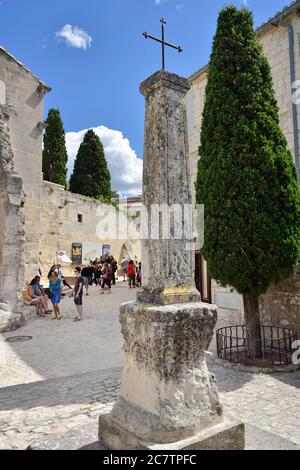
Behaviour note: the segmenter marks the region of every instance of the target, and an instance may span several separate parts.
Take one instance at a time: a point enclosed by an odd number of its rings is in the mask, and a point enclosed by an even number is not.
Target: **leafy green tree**
[[[287,149],[287,142],[280,128],[278,107],[274,94],[270,67],[256,38],[252,14],[245,7],[240,10],[230,5],[220,12],[209,68],[199,152],[198,175],[196,183],[197,203],[205,205],[205,238],[203,254],[207,261],[211,275],[223,286],[231,285],[243,296],[247,337],[248,357],[259,358],[262,354],[262,346],[259,307],[259,297],[266,292],[269,286],[292,274],[299,258],[300,232],[300,196],[293,156]]]
[[[48,125],[45,132],[44,137],[43,164],[43,169],[44,179],[51,182],[65,186],[67,186],[67,165],[68,157],[65,139],[65,133],[59,109],[50,109],[48,115],[46,122]]]
[[[111,176],[107,164],[102,143],[93,130],[89,130],[85,135],[82,144],[81,144],[75,161],[74,170],[70,180],[70,191],[93,198],[105,201],[110,202],[112,196],[111,183]]]
[[[117,199],[120,197],[118,192],[114,190],[113,192],[112,190],[112,198]]]

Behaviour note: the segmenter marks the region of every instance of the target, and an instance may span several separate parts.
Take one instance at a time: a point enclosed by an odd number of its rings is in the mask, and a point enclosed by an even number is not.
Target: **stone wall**
[[[12,311],[18,311],[20,306],[20,302],[22,290],[22,278],[24,274],[25,253],[24,209],[25,197],[22,185],[22,180],[14,170],[14,156],[10,140],[9,123],[9,112],[7,108],[0,105],[0,221],[1,225],[0,242],[0,302],[7,302],[10,304]],[[15,266],[18,266],[17,277],[15,274]]]
[[[0,234],[0,331],[23,321],[23,302],[22,298],[24,271],[25,267],[25,251],[24,210],[25,196],[23,191],[22,180],[14,170],[14,156],[10,140],[9,121],[9,108],[0,104],[0,225],[1,229]]]
[[[265,296],[262,296],[260,302],[260,309],[262,321],[264,325],[282,326],[287,328],[296,329],[298,333],[298,337],[300,338],[300,270],[294,276],[275,285],[270,288]]]
[[[124,253],[132,257],[136,255],[140,259],[141,254],[140,241],[123,236],[120,240],[119,238],[110,236],[107,232],[108,226],[108,220],[104,220],[105,213],[109,210],[117,220],[120,215],[119,211],[111,206],[106,206],[92,199],[65,191],[64,187],[44,181],[42,185],[41,212],[40,231],[39,248],[43,274],[47,273],[49,268],[56,259],[56,253],[59,251],[66,251],[68,256],[72,258],[72,243],[90,243],[107,244],[111,246],[111,251],[119,263]],[[64,273],[73,275],[73,267],[67,266],[64,267]],[[138,232],[133,228],[134,237],[138,237]]]
[[[279,26],[271,26],[263,32],[257,35],[258,39],[271,66],[275,92],[279,107],[280,125],[287,139],[289,148],[295,155],[293,125],[289,48],[288,32],[287,27]],[[193,85],[187,96],[188,129],[191,175],[193,189],[197,174],[198,150],[200,142],[202,116],[205,100],[205,91],[207,83],[207,76],[208,70],[207,66],[191,77]],[[240,323],[243,319],[243,303],[242,298],[234,289],[221,287],[217,283],[213,281],[212,286],[212,299],[221,309],[222,317],[233,323]],[[294,36],[296,79],[300,81],[300,18],[295,15],[287,18],[293,25],[295,33]],[[298,104],[298,124],[300,133],[300,108]],[[265,298],[264,305],[265,312],[268,310],[267,302]],[[274,304],[271,303],[269,307],[270,312],[274,309]],[[275,287],[270,292],[276,293]],[[266,296],[271,300],[272,294]],[[291,304],[291,311],[295,308]],[[284,299],[287,303],[288,296]],[[193,196],[195,202],[195,190]],[[288,286],[284,282],[283,286]],[[293,279],[289,282],[293,283]],[[299,297],[296,296],[299,302]]]
[[[25,224],[25,238],[26,243],[25,250],[25,275],[28,279],[38,266],[38,254],[41,196],[42,149],[43,127],[44,95],[49,89],[41,83],[38,79],[13,57],[0,47],[0,81],[1,87],[0,104],[7,106],[9,113],[10,140],[14,157],[14,168],[22,180],[23,189],[26,195],[26,203],[24,208]]]

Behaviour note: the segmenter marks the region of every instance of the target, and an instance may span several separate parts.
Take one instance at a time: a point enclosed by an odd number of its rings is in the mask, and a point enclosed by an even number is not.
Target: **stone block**
[[[218,424],[202,430],[191,437],[164,444],[152,442],[146,442],[137,437],[135,434],[127,431],[111,421],[109,414],[99,416],[99,437],[105,446],[109,446],[110,450],[129,450],[176,451],[185,450],[189,451],[204,450],[244,450],[245,446],[245,431],[244,424],[226,417]]]

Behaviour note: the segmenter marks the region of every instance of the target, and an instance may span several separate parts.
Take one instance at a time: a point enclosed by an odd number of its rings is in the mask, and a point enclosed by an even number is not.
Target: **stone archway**
[[[126,244],[124,243],[122,246],[119,257],[118,262],[119,267],[121,264],[122,259],[125,257],[129,258],[131,256],[130,254],[130,250]]]
[[[22,323],[23,305],[23,301],[22,297],[25,261],[25,242],[24,219],[23,209],[25,202],[25,195],[23,191],[22,179],[17,174],[14,170],[13,161],[13,153],[10,140],[9,125],[9,112],[6,106],[0,104],[0,224],[1,228],[0,233],[0,332],[8,329],[15,325]]]

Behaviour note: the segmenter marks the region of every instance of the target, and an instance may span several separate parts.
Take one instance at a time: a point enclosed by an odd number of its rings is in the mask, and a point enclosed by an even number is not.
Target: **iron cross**
[[[148,34],[147,32],[143,33],[143,35],[146,39],[149,38],[155,41],[160,43],[162,46],[162,69],[165,70],[165,46],[171,47],[172,48],[176,50],[180,53],[184,51],[183,50],[180,46],[176,46],[165,41],[165,29],[166,21],[164,17],[160,20],[162,24],[162,39],[159,39],[153,36]]]

